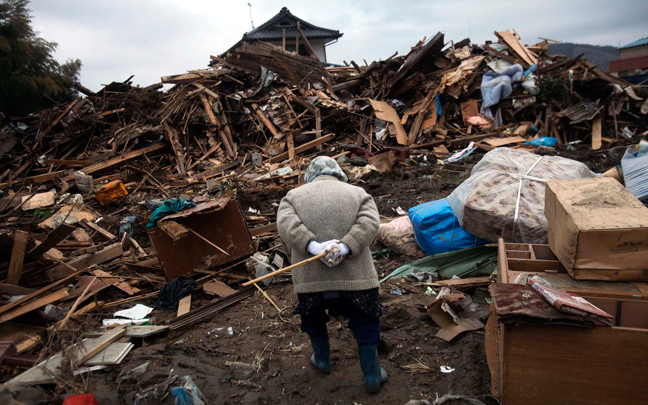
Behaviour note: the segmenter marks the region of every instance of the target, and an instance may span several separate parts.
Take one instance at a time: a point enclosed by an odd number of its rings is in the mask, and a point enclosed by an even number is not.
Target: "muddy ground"
[[[311,349],[306,335],[299,331],[299,317],[291,313],[298,300],[287,277],[273,283],[266,291],[280,308],[280,313],[259,293],[194,325],[140,342],[119,366],[77,377],[40,392],[40,401],[61,402],[65,395],[81,391],[94,393],[100,404],[133,404],[137,396],[156,386],[164,388],[170,375],[179,378],[169,386],[178,386],[183,375],[191,376],[210,404],[404,404],[411,399],[433,399],[451,393],[479,399],[487,404],[497,403],[490,397],[490,376],[486,363],[483,330],[465,333],[449,343],[434,336],[438,328],[421,308],[433,300],[412,280],[394,279],[382,285],[380,296],[389,313],[381,320],[383,342],[380,346],[381,362],[391,377],[376,396],[365,392],[355,341],[343,318],[329,322],[332,352],[332,375],[324,376],[309,365]],[[421,203],[445,197],[468,176],[483,154],[475,153],[463,161],[445,166],[415,166],[411,161],[389,173],[372,173],[358,184],[374,197],[382,217],[396,217],[398,206],[405,210]],[[242,210],[253,208],[263,215],[275,213],[276,204],[292,186],[273,182],[261,186],[241,186],[237,191]],[[411,261],[410,257],[387,253],[375,257],[377,272],[382,276]],[[603,171],[617,163],[611,155],[597,154],[593,156],[578,156],[597,171]],[[171,395],[155,397],[151,394],[139,400],[140,404],[171,404],[175,401]],[[487,309],[487,290],[471,291],[474,302]],[[194,294],[192,308],[206,304],[214,298],[201,292]],[[156,311],[152,315],[158,325],[175,315],[175,311]],[[128,371],[148,362],[146,373],[128,376]],[[84,327],[98,327],[101,318],[96,317]],[[571,157],[580,154],[577,150],[559,153]],[[443,373],[440,366],[449,366],[453,372]],[[155,299],[140,301],[151,306]],[[403,295],[391,294],[394,289],[402,291]],[[244,275],[246,269],[238,269],[239,274]]]

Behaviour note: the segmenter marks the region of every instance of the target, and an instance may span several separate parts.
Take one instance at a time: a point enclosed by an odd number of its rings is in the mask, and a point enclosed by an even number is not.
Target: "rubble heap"
[[[169,279],[145,231],[152,210],[171,197],[178,197],[201,204],[223,207],[245,194],[246,198],[275,204],[282,193],[300,183],[303,170],[312,156],[324,154],[337,158],[355,181],[370,171],[387,172],[396,164],[443,166],[459,160],[477,148],[486,151],[502,146],[552,154],[577,145],[591,151],[645,137],[648,91],[607,74],[584,59],[548,54],[548,41],[525,47],[515,32],[495,32],[498,41],[478,46],[468,39],[447,43],[441,33],[417,43],[406,56],[393,56],[362,66],[351,60],[346,66],[324,67],[316,58],[301,56],[264,42],[243,45],[222,58],[212,57],[211,68],[161,78],[161,83],[143,88],[132,86],[130,81],[109,84],[96,94],[78,85],[86,97],[27,116],[8,118],[0,130],[0,276],[0,289],[5,305],[0,307],[0,325],[43,308],[49,335],[78,320],[80,314],[105,311],[137,300],[154,299]],[[193,269],[198,289],[222,291],[250,278],[253,266],[269,256],[279,268],[288,256],[276,234],[274,209],[244,211],[255,251],[263,253],[255,260],[208,260]],[[219,302],[168,319],[169,328],[186,326],[227,305]],[[16,354],[28,353],[44,343],[43,335],[29,332],[16,337]],[[257,291],[240,289],[225,304],[230,305]],[[542,146],[541,138],[553,138],[557,148]],[[222,251],[223,245],[210,240],[206,241]],[[13,295],[24,295],[16,301],[7,301]],[[164,84],[174,85],[167,91],[160,91]]]

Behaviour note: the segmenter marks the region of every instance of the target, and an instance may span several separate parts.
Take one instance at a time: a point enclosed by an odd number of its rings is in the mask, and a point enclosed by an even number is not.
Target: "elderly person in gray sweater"
[[[326,324],[330,319],[326,312],[334,316],[342,315],[349,319],[349,326],[357,341],[360,361],[367,389],[376,393],[389,376],[380,365],[376,346],[380,338],[380,328],[379,317],[385,314],[386,310],[380,303],[378,294],[379,282],[369,248],[379,229],[379,214],[373,198],[361,188],[347,184],[348,179],[335,160],[329,157],[317,157],[310,164],[305,175],[305,184],[291,191],[282,199],[277,216],[278,231],[283,241],[291,250],[292,263],[296,263],[323,252],[329,253],[319,261],[311,262],[292,271],[295,291],[298,295],[299,303],[294,312],[301,315],[301,330],[308,334],[313,348],[312,364],[325,374],[330,374],[331,367],[329,337]]]

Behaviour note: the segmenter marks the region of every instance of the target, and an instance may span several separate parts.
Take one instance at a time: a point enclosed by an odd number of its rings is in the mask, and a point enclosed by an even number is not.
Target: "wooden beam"
[[[20,230],[16,230],[14,236],[14,240],[12,252],[6,282],[9,284],[18,285],[22,273],[23,263],[29,237],[29,233]]]
[[[170,127],[166,121],[164,121],[163,125],[167,134],[168,139],[170,143],[175,156],[176,161],[177,165],[176,167],[179,174],[184,176],[186,174],[185,163],[182,148],[178,138],[174,130]]]
[[[103,236],[109,241],[116,240],[117,236],[111,233],[105,229],[91,221],[85,219],[81,222],[84,226],[85,225],[94,230]]]
[[[129,152],[117,157],[82,168],[82,171],[87,175],[118,165],[143,155],[162,150],[169,145],[165,142],[161,142],[143,148],[138,150]],[[62,178],[63,181],[67,181],[74,180],[74,174],[72,174]]]
[[[292,132],[288,132],[286,136],[288,151],[288,155],[290,160],[294,159],[295,155],[294,139],[293,136]]]
[[[259,107],[256,103],[252,103],[251,107],[264,124],[272,134],[274,136],[278,138],[280,136],[280,132],[278,131],[274,125],[266,115]]]
[[[285,51],[286,49],[286,30],[284,27],[282,30],[282,47]]]
[[[54,288],[67,282],[77,275],[87,270],[88,269],[84,268],[72,274],[38,290],[24,296],[3,306],[0,307],[0,314],[3,314],[11,310],[16,307],[21,305],[29,301]]]
[[[194,182],[198,180],[204,180],[217,175],[220,173],[230,169],[242,163],[242,158],[239,158],[233,161],[216,167],[216,168],[203,172],[197,174],[187,179],[190,182]]]
[[[299,20],[297,23],[297,29],[301,37],[304,42],[304,45],[309,54],[312,58],[320,60],[319,59],[319,58],[314,50],[311,45],[306,36],[302,30],[300,24]]]
[[[296,147],[295,148],[295,153],[300,153],[308,150],[312,148],[334,139],[335,134],[329,134],[322,137]],[[288,159],[288,152],[284,152],[275,156],[270,159],[270,162],[279,162]]]
[[[204,94],[200,94],[200,99],[203,105],[205,111],[211,124],[216,127],[222,142],[225,146],[226,150],[228,154],[231,158],[235,158],[235,154],[233,148],[221,126],[220,122],[218,121],[210,104],[207,98]]]
[[[40,308],[46,305],[62,299],[68,296],[68,290],[62,289],[55,292],[45,296],[36,299],[19,307],[3,313],[0,317],[0,324],[32,311],[33,310]]]
[[[44,137],[48,135],[54,128],[58,123],[79,101],[79,99],[76,99],[69,104],[62,113],[57,116],[55,120],[51,122],[45,130],[41,133],[37,135],[37,142],[40,143]]]
[[[319,107],[315,107],[315,113],[316,133],[316,139],[322,138],[321,137],[322,133],[321,128],[321,111]],[[320,151],[322,150],[322,146],[320,143],[318,146],[318,150]]]
[[[36,256],[41,255],[45,253],[52,248],[54,248],[57,244],[65,239],[77,229],[77,228],[68,224],[63,223],[48,234],[41,244],[31,250],[28,254],[30,256]]]
[[[69,166],[74,167],[81,167],[90,165],[94,163],[93,161],[85,160],[74,160],[54,159],[42,159],[45,164]]]

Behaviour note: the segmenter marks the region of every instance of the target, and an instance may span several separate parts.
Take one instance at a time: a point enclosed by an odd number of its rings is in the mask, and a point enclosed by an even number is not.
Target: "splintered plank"
[[[15,231],[12,253],[9,266],[6,282],[9,284],[18,285],[19,283],[22,272],[24,258],[29,237],[29,233],[19,230]]]
[[[263,123],[268,129],[272,134],[273,136],[277,138],[280,136],[280,132],[278,131],[274,125],[266,115],[259,107],[256,103],[252,103],[251,106],[254,111]]]
[[[295,148],[295,153],[300,153],[322,144],[331,140],[336,136],[334,134],[330,134],[301,145],[296,147]],[[284,152],[271,158],[270,162],[280,162],[289,158],[288,152]]]
[[[190,311],[191,303],[191,294],[189,294],[181,299],[179,302],[178,310],[177,312],[177,316],[180,316],[185,314],[189,312]]]
[[[117,236],[111,233],[105,229],[91,221],[85,220],[84,219],[81,223],[89,227],[97,232],[103,236],[108,240],[111,241],[117,239]]]

